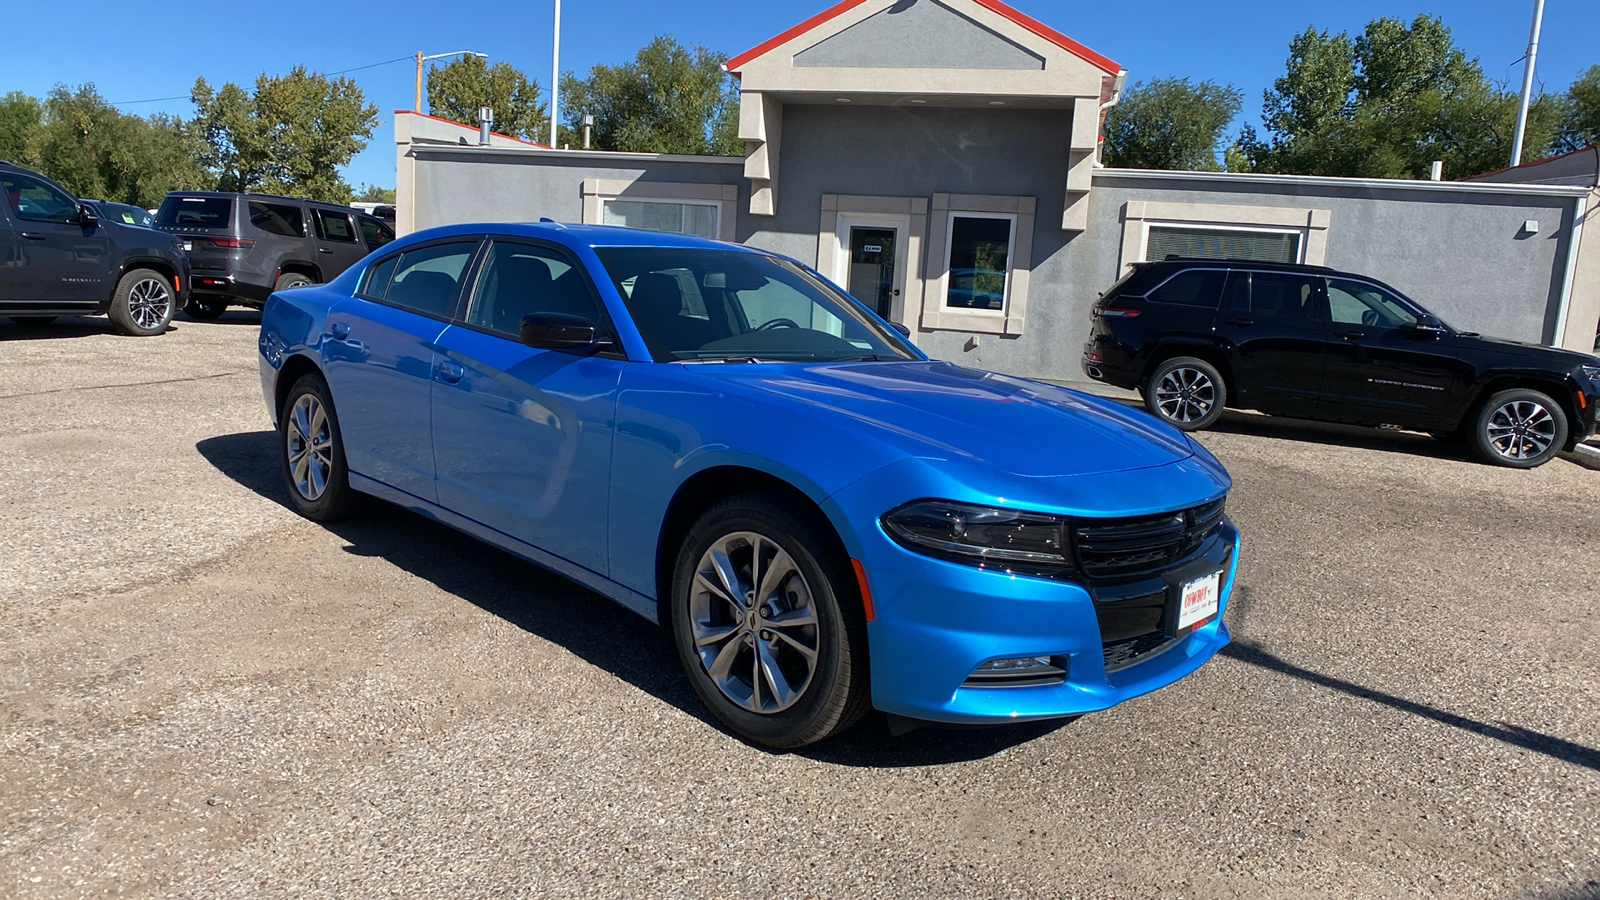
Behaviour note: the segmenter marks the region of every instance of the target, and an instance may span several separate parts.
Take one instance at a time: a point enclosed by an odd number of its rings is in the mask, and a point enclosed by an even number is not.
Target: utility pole
[[[460,50],[447,53],[424,55],[421,51],[417,51],[416,58],[415,90],[413,112],[420,113],[423,79],[423,61],[455,56],[469,55],[487,59],[487,53],[467,50]]]
[[[1525,58],[1525,70],[1515,131],[1510,165],[1514,167],[1521,164],[1527,118],[1534,78],[1538,46],[1545,0],[1536,0],[1527,54]]]
[[[557,149],[557,120],[559,101],[559,64],[561,0],[554,0],[554,17],[552,63],[552,75],[550,85],[550,93],[549,118],[550,122],[549,145],[551,149]]]

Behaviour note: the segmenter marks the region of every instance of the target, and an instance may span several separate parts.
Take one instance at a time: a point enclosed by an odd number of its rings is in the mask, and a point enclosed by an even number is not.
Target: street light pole
[[[553,50],[552,55],[552,74],[550,86],[550,99],[549,116],[550,122],[549,145],[552,150],[557,148],[557,115],[559,100],[559,63],[561,0],[554,0]]]
[[[1510,165],[1514,167],[1521,164],[1525,133],[1534,75],[1545,0],[1535,0],[1535,9],[1530,34],[1529,45],[1525,61],[1525,69],[1518,114],[1516,122]]]
[[[454,56],[469,55],[487,59],[487,54],[482,52],[466,50],[461,50],[431,55],[424,55],[420,50],[416,54],[416,69],[414,102],[413,111],[420,113],[423,78],[423,65],[424,61]]]

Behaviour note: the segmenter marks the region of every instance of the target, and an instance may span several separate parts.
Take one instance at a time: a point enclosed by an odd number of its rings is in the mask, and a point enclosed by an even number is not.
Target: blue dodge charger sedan
[[[900,331],[801,263],[747,247],[629,229],[544,223],[447,226],[392,242],[328,284],[273,294],[264,311],[259,342],[264,396],[278,426],[284,476],[295,508],[319,522],[348,514],[361,493],[412,509],[563,575],[669,628],[695,691],[726,726],[749,740],[781,749],[816,742],[849,726],[871,707],[914,720],[977,724],[1061,717],[1101,710],[1191,673],[1229,640],[1222,619],[1234,578],[1239,536],[1223,510],[1231,479],[1211,454],[1145,413],[1051,385],[928,360]]]

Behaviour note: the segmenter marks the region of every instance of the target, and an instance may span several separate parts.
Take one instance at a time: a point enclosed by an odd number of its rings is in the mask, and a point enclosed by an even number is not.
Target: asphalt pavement
[[[288,511],[254,360],[257,314],[234,310],[217,323],[178,322],[159,338],[121,338],[102,318],[27,329],[0,322],[0,896],[327,897],[683,896],[814,897],[1600,897],[1600,474],[1562,458],[1529,473],[1488,467],[1423,435],[1230,414],[1202,439],[1237,479],[1229,510],[1245,536],[1239,586],[1227,617],[1236,642],[1190,679],[1076,722],[890,736],[881,716],[828,743],[787,755],[756,750],[724,732],[701,710],[660,630],[585,590],[417,516],[385,506],[329,529]]]

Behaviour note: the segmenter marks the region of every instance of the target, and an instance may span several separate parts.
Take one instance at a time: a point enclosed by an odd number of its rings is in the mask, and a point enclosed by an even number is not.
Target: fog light
[[[975,670],[980,672],[991,671],[1009,671],[1021,669],[1042,667],[1051,665],[1050,657],[1021,657],[992,660],[982,664]]]
[[[1064,682],[1066,677],[1065,659],[1047,656],[1028,656],[992,660],[982,663],[971,672],[964,682],[964,687],[1014,687],[1058,684]]]

